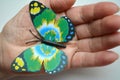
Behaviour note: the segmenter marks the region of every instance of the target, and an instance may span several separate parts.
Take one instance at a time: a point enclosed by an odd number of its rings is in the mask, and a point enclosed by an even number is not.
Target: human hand
[[[62,0],[60,2],[49,0],[51,1],[48,1],[38,0],[47,6],[51,8],[56,12],[58,17],[65,15],[70,18],[73,23],[75,26],[76,30],[76,34],[74,39],[66,44],[68,48],[62,49],[66,54],[68,58],[68,64],[66,69],[68,69],[76,67],[82,67],[101,66],[106,65],[111,63],[117,59],[118,57],[118,55],[111,51],[107,51],[107,50],[116,46],[119,45],[119,38],[120,34],[116,31],[119,29],[120,22],[119,24],[120,18],[119,16],[112,15],[118,11],[118,7],[115,4],[111,3],[99,3],[91,5],[75,7],[71,8],[71,7],[74,2],[74,0],[66,0],[66,2]],[[27,40],[28,41],[34,39],[34,36],[30,34],[29,30],[31,29],[33,32],[37,34],[35,29],[34,28],[29,15],[29,11],[28,6],[26,6],[12,19],[6,24],[0,36],[1,42],[1,54],[0,52],[1,58],[1,63],[0,65],[4,71],[11,73],[10,66],[13,60],[23,51],[35,43],[31,44],[25,44]],[[60,6],[63,5],[65,6]]]

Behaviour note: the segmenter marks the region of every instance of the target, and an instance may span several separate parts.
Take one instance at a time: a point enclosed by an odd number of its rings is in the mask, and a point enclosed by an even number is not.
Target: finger
[[[68,10],[70,7],[71,9],[71,7],[74,3],[76,0],[38,0],[43,3],[47,6],[51,8],[56,12],[62,12]]]
[[[120,33],[114,33],[114,34],[103,36],[94,38],[88,39],[79,40],[77,43],[77,45],[79,49],[79,51],[91,51],[92,52],[101,51],[105,50],[110,49],[119,45],[120,45]]]
[[[82,6],[78,7],[74,7],[67,11],[66,14],[71,20],[75,25],[80,24],[87,23],[85,22],[90,22],[96,19],[100,19],[106,16],[111,15],[117,12],[119,9],[117,5],[113,3],[109,2],[103,2],[99,3],[90,5],[83,6],[81,7]]]
[[[84,52],[77,52],[73,57],[71,62],[71,66],[72,68],[79,67],[89,67],[102,66],[110,64],[116,60],[117,58],[118,60],[118,55],[113,52],[107,51],[103,51],[99,52],[94,53],[96,54]]]
[[[100,36],[112,33],[117,31],[120,27],[120,16],[114,15],[110,16],[109,16],[102,19],[100,19],[88,24],[79,25],[76,27],[76,31],[78,39],[88,38],[93,37]]]

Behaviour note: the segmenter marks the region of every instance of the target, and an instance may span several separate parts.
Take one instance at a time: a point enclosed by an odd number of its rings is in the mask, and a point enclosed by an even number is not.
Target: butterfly
[[[65,48],[65,46],[61,43],[65,43],[69,41],[74,37],[75,33],[75,31],[74,26],[69,18],[65,16],[60,17],[57,21],[55,12],[41,3],[37,1],[32,1],[29,5],[29,11],[32,23],[33,23],[34,27],[38,33],[41,38],[39,38],[31,32],[41,43],[35,45],[25,50],[19,55],[15,58],[11,65],[11,70],[17,72],[38,72],[42,70],[40,69],[44,69],[45,72],[49,74],[54,74],[63,70],[66,66],[68,62],[67,59],[67,57],[63,51],[58,49],[57,47],[61,47]]]

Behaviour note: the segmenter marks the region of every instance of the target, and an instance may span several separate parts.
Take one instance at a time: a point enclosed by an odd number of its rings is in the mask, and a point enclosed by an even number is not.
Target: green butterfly
[[[24,51],[18,56],[15,59],[12,63],[11,65],[11,69],[16,72],[38,72],[43,68],[45,72],[49,74],[53,74],[61,71],[66,67],[67,63],[67,57],[64,52],[56,48],[57,47],[61,47],[65,48],[65,46],[60,42],[66,42],[71,41],[75,34],[75,30],[73,25],[70,20],[70,19],[65,16],[61,17],[60,19],[56,20],[56,14],[50,9],[43,5],[43,4],[36,1],[32,1],[29,6],[29,10],[31,18],[31,19],[36,30],[39,34],[39,37],[38,37],[31,32],[41,43],[42,44],[37,44],[29,48]],[[40,37],[42,38],[39,38]]]

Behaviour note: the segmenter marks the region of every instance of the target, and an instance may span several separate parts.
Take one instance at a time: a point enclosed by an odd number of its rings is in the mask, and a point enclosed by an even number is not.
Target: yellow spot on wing
[[[43,8],[46,6],[42,5],[40,6]]]
[[[17,66],[23,67],[24,65],[24,61],[21,59],[23,58],[17,57],[15,62],[19,65]]]
[[[22,71],[26,71],[26,69],[22,69]]]
[[[15,66],[15,64],[12,65]]]
[[[37,1],[36,3],[35,1],[34,6],[36,6],[37,8],[38,5]]]
[[[19,66],[15,66],[15,70],[18,70],[19,68]]]
[[[33,7],[33,4],[31,4],[31,7]]]
[[[40,12],[40,7],[33,7],[35,8],[31,8],[30,13],[34,15]]]

